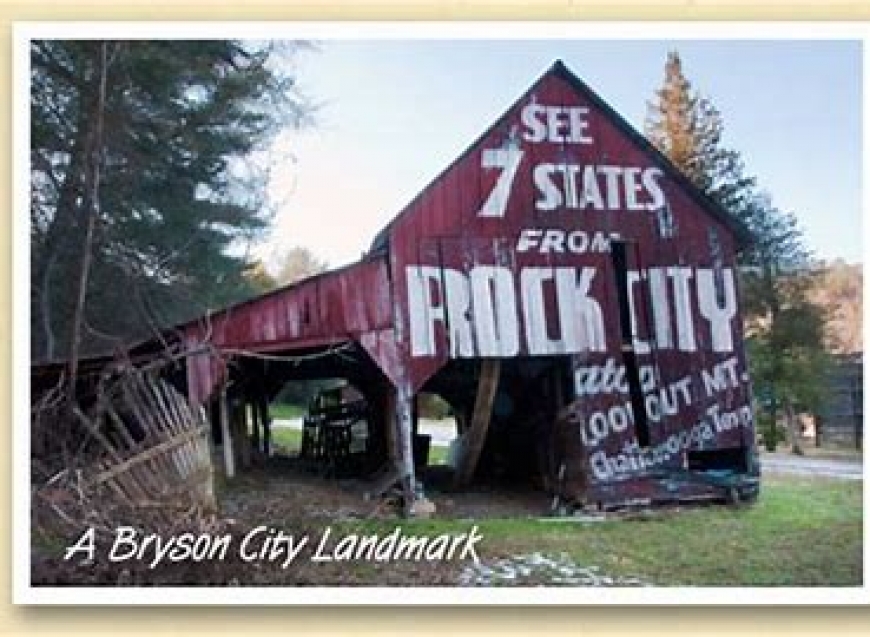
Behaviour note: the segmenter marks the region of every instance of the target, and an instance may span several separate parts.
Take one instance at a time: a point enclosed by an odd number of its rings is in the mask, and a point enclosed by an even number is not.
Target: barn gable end
[[[658,312],[658,347],[667,351],[674,340],[722,344],[738,338],[738,325],[709,324],[707,334],[702,331],[710,277],[715,278],[717,298],[732,297],[735,253],[746,238],[746,230],[690,184],[674,166],[561,63],[557,62],[482,136],[410,204],[376,239],[375,248],[388,249],[412,388],[418,388],[450,358],[501,357],[592,353],[618,347],[620,336],[612,328],[619,320],[610,241],[623,241],[628,248],[626,268],[644,279],[652,268],[652,290],[632,290],[633,314]],[[688,307],[654,307],[647,297],[668,287]],[[661,316],[666,309],[692,314],[673,327]],[[698,273],[669,274],[664,269],[682,264],[703,268]],[[696,288],[686,293],[683,279],[690,276]],[[690,321],[693,335],[669,332],[688,330]]]

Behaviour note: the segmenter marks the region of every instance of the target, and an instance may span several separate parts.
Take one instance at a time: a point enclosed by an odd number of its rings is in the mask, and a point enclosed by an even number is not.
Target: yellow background
[[[11,414],[11,163],[11,24],[20,20],[233,20],[534,19],[567,20],[585,19],[734,20],[870,20],[870,3],[816,0],[755,2],[751,0],[667,0],[658,2],[590,0],[544,0],[525,2],[514,0],[456,0],[439,2],[412,0],[317,2],[185,0],[181,1],[154,0],[127,5],[114,0],[46,0],[18,1],[0,0],[0,88],[0,133],[5,151],[0,156],[0,189],[3,212],[0,233],[3,272],[0,308],[0,362],[3,366],[0,400],[6,424],[0,439],[0,460],[6,480],[2,493],[2,568],[0,572],[0,634],[129,635],[288,633],[446,635],[468,633],[479,635],[571,634],[696,635],[744,633],[749,634],[863,635],[870,631],[870,612],[865,608],[676,608],[459,608],[233,608],[16,608],[11,605]],[[813,604],[812,590],[806,590],[806,605]],[[396,604],[401,604],[401,591],[396,591]]]

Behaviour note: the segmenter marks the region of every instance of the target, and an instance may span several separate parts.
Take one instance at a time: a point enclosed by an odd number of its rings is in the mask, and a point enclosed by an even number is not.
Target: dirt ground
[[[351,563],[316,563],[300,557],[288,564],[267,559],[243,561],[236,550],[230,550],[224,559],[187,560],[175,562],[164,560],[153,567],[153,551],[142,551],[140,556],[117,563],[107,559],[116,539],[109,530],[97,534],[94,560],[78,554],[68,561],[63,559],[64,552],[78,540],[84,529],[61,523],[48,511],[34,511],[41,532],[35,533],[31,575],[34,585],[252,585],[307,586],[373,584],[390,586],[455,585],[463,582],[463,571],[468,564],[459,560],[427,561],[355,561]],[[302,469],[292,458],[273,458],[264,466],[241,474],[229,482],[217,476],[219,514],[195,523],[180,521],[176,528],[160,530],[158,534],[164,538],[187,532],[214,536],[231,535],[235,546],[256,527],[266,527],[262,537],[279,531],[288,536],[311,539],[305,550],[310,553],[328,528],[334,537],[376,528],[381,533],[403,524],[390,498],[368,498],[372,482],[358,479],[339,480],[320,477]],[[550,498],[530,486],[478,485],[458,493],[449,490],[449,474],[442,468],[434,468],[423,477],[427,496],[437,507],[432,518],[468,522],[488,518],[536,517],[547,514]],[[142,526],[142,537],[151,530]]]
[[[282,513],[297,517],[334,520],[376,517],[393,517],[396,512],[381,501],[368,500],[366,493],[372,488],[372,482],[364,479],[335,479],[323,478],[300,468],[293,458],[271,458],[269,465],[245,474],[235,479],[231,486],[221,489],[225,513],[231,516],[240,511],[253,514],[267,502],[277,507],[276,499],[282,503]],[[435,518],[479,518],[537,516],[547,513],[549,503],[547,495],[529,485],[481,482],[459,492],[453,491],[450,486],[450,469],[436,466],[427,468],[421,477],[425,487],[425,496],[436,505]]]

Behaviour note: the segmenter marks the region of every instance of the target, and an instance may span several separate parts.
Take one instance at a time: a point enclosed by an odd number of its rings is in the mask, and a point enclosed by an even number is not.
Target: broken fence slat
[[[113,445],[99,429],[96,424],[76,407],[73,411],[76,416],[85,426],[93,437],[100,442],[104,449],[115,462],[123,462],[124,458],[120,451]],[[131,477],[132,482],[128,486],[128,491],[132,497],[137,498],[147,497],[146,491],[135,479]]]
[[[199,437],[202,433],[198,430],[191,430],[180,436],[163,442],[140,453],[114,466],[110,469],[99,474],[92,479],[92,483],[99,484],[108,480],[136,466],[141,463],[156,457],[187,443],[192,439]]]
[[[208,435],[209,425],[204,410],[191,408],[183,396],[165,381],[136,370],[130,370],[105,390],[101,388],[96,412],[98,417],[97,423],[80,412],[78,416],[94,439],[100,444],[104,457],[95,467],[97,474],[87,481],[94,487],[105,485],[110,488],[121,503],[142,507],[205,505],[210,508],[214,505],[213,473]],[[104,420],[120,431],[111,439],[100,430]]]
[[[157,403],[164,413],[165,420],[173,437],[179,435],[184,429],[177,417],[171,406],[174,401],[169,387],[157,382],[152,382],[152,389],[157,399]],[[188,457],[186,448],[183,446],[178,448],[172,457],[176,464],[179,472],[183,477],[194,470],[195,465]]]

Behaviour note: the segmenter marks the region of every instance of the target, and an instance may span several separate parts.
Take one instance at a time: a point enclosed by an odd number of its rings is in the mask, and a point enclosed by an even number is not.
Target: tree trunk
[[[89,213],[87,206],[89,162],[97,120],[94,114],[99,107],[99,90],[89,84],[83,84],[78,100],[83,105],[77,123],[77,131],[70,151],[70,160],[63,177],[54,214],[43,236],[40,248],[33,261],[31,281],[38,293],[38,302],[35,306],[34,324],[38,324],[41,329],[33,335],[32,345],[36,346],[32,353],[35,358],[51,360],[67,349],[61,336],[59,343],[58,327],[64,323],[72,300],[71,287],[67,280],[55,284],[55,274],[65,271],[82,258],[80,250],[85,241],[86,225],[81,218]]]
[[[85,182],[84,210],[87,215],[86,227],[71,330],[68,369],[68,382],[67,405],[71,414],[75,404],[81,332],[91,264],[93,236],[96,219],[100,216],[100,182],[103,159],[103,122],[105,110],[108,43],[104,41],[100,45],[99,71],[97,79],[99,83],[98,97],[94,114],[95,125],[93,137],[88,147]]]

